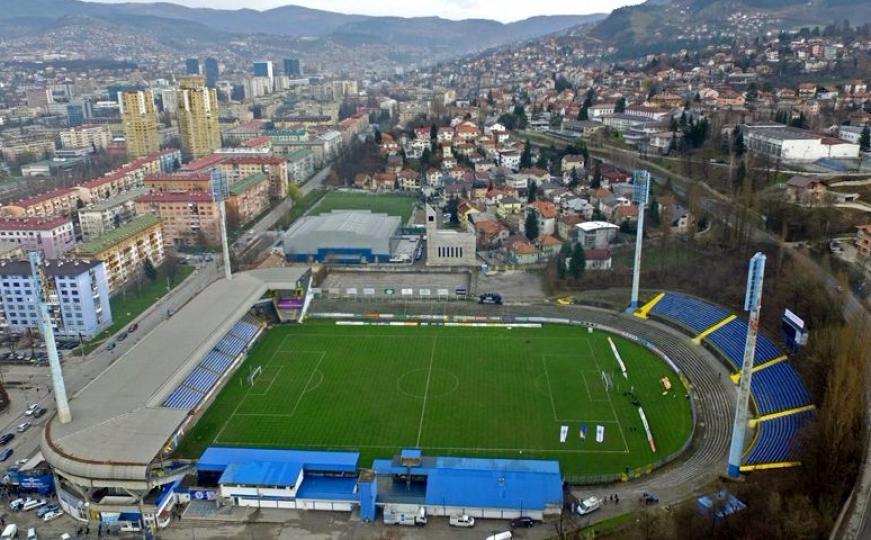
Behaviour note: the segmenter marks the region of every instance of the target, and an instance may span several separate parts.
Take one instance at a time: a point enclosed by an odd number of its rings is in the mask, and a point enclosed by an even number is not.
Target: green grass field
[[[559,459],[567,476],[621,473],[627,468],[645,467],[681,448],[691,432],[690,406],[678,377],[649,350],[622,338],[612,337],[627,367],[629,379],[622,378],[605,333],[565,326],[521,329],[436,327],[338,326],[331,322],[309,322],[304,325],[276,327],[254,346],[248,358],[176,451],[180,456],[195,458],[210,444],[360,451],[363,466],[380,457],[390,457],[405,447],[422,447],[427,454]],[[648,446],[637,409],[623,392],[633,387],[646,413],[658,447],[655,455]],[[602,372],[611,375],[615,389],[606,392]],[[596,425],[605,426],[604,442],[595,441]],[[257,365],[263,372],[249,385],[248,374]],[[564,425],[570,429],[566,443],[560,443],[560,428]],[[674,388],[663,395],[662,376],[669,379]],[[579,436],[582,424],[588,427],[585,441]]]
[[[403,225],[407,222],[412,213],[416,201],[414,197],[390,194],[375,194],[352,192],[343,192],[333,191],[324,196],[314,209],[311,215],[317,215],[335,210],[348,210],[367,209],[373,212],[379,212],[401,217]]]

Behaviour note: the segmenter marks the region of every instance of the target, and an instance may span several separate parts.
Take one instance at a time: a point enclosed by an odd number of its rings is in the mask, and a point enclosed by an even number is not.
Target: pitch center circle
[[[455,392],[459,386],[459,378],[452,372],[439,368],[428,369],[422,368],[406,372],[397,379],[397,385],[400,393],[415,399],[438,398]],[[429,380],[427,385],[427,377]]]

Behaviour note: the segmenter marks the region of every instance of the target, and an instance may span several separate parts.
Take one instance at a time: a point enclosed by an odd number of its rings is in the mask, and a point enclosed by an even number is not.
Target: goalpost
[[[253,386],[255,378],[262,374],[262,366],[259,365],[251,369],[247,378],[249,385]]]

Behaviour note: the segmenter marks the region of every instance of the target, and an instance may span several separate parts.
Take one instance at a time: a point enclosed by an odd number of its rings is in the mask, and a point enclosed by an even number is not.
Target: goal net
[[[253,386],[255,380],[262,372],[262,366],[258,365],[249,372],[248,379],[249,386]]]

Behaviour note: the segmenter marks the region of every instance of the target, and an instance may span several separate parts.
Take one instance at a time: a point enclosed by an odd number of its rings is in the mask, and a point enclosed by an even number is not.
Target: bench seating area
[[[746,337],[748,328],[745,320],[735,319],[704,338],[718,348],[734,366],[736,370],[740,369],[743,360]],[[754,360],[754,365],[758,365],[783,355],[779,348],[761,332],[758,334]]]
[[[794,442],[804,424],[813,418],[815,410],[799,412],[758,422],[757,426],[758,434],[754,444],[745,455],[743,461],[745,465],[753,465],[790,462],[795,459]]]
[[[248,316],[238,322],[223,336],[216,346],[205,355],[194,369],[184,380],[163,402],[164,407],[190,410],[197,406],[212,389],[220,378],[240,355],[246,350],[257,334],[262,324],[252,317]]]
[[[655,304],[650,313],[671,321],[681,326],[695,331],[699,333],[726,318],[730,314],[726,310],[692,297],[677,293],[667,292],[663,298]]]
[[[763,366],[752,373],[751,394],[758,416],[765,416],[811,405],[810,395],[798,374],[787,360],[762,365],[784,355],[778,346],[760,331],[758,335],[753,366]],[[752,447],[747,450],[745,464],[788,463],[795,460],[792,451],[794,441],[803,423],[814,413],[810,410],[794,412],[775,418],[760,420],[756,427],[759,431]],[[648,313],[663,318],[680,326],[697,335],[726,318],[730,313],[726,310],[703,301],[680,293],[666,292]],[[748,326],[746,320],[736,318],[704,337],[729,363],[733,371],[739,371],[742,363]]]
[[[784,361],[772,365],[753,373],[751,384],[751,394],[756,404],[758,415],[765,415],[805,406],[810,404],[810,397],[803,383],[795,370],[789,363]]]

